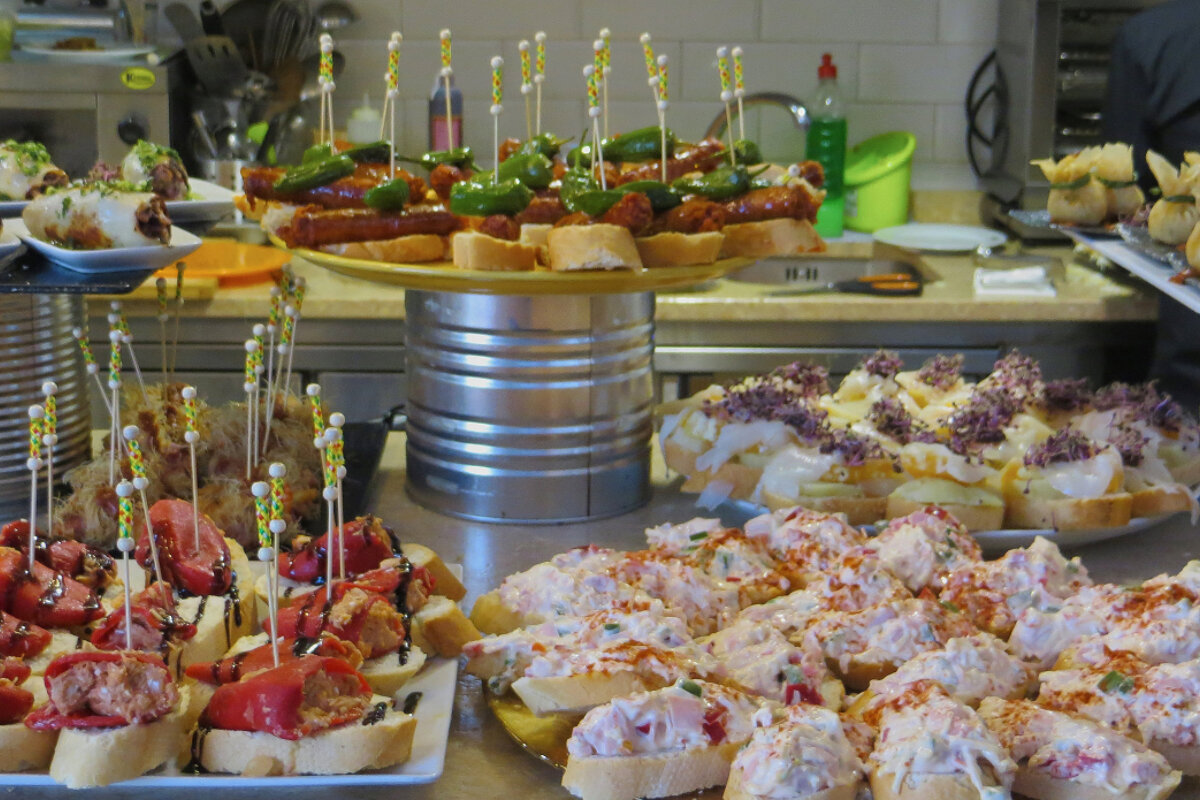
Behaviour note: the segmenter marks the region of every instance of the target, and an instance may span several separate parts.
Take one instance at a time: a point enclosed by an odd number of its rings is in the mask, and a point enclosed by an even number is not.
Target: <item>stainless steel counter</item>
[[[682,521],[699,514],[692,495],[679,494],[676,482],[656,481],[650,503],[638,511],[608,520],[557,526],[509,526],[458,521],[432,512],[413,503],[404,489],[402,436],[394,433],[385,454],[384,464],[372,486],[373,510],[394,527],[402,538],[432,546],[447,560],[463,563],[468,594],[464,607],[509,575],[570,547],[591,543],[620,548],[644,547],[643,528],[667,521]],[[570,796],[559,784],[560,773],[523,753],[489,714],[478,679],[460,676],[444,774],[436,784],[396,789],[286,790],[288,800],[306,800],[329,797],[400,800],[480,800],[497,797],[524,800],[567,800]],[[1121,582],[1179,570],[1187,560],[1200,556],[1200,536],[1183,515],[1145,533],[1077,549],[1069,554],[1079,554],[1095,580]],[[126,789],[92,791],[89,796],[162,800],[158,793]],[[1200,800],[1200,783],[1190,779],[1174,797],[1178,800]],[[263,791],[221,791],[222,800],[248,800],[264,796]],[[21,791],[14,798],[65,797],[67,790]],[[169,796],[199,798],[210,793],[174,789]],[[742,524],[744,514],[722,514],[727,525]]]

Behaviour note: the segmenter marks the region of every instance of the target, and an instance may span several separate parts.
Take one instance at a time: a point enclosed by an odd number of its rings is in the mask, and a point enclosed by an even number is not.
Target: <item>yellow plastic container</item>
[[[908,218],[912,159],[917,140],[912,133],[897,131],[877,135],[854,146],[847,152],[845,174],[845,227],[858,231],[867,232],[906,223]]]

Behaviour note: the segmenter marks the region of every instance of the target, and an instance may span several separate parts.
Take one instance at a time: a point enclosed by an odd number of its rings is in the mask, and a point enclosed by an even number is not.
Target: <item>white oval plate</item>
[[[196,236],[176,226],[171,228],[171,245],[151,245],[142,247],[95,250],[73,250],[57,246],[33,237],[20,219],[6,221],[5,227],[48,259],[67,269],[79,272],[95,272],[100,271],[123,272],[146,269],[160,269],[189,254],[199,247],[201,240]]]
[[[218,220],[234,211],[234,192],[222,186],[196,178],[188,178],[190,194],[195,195],[193,199],[169,201],[165,203],[167,214],[173,223],[178,224]]]
[[[874,238],[880,242],[909,249],[950,253],[971,251],[982,245],[995,246],[1003,244],[1008,238],[1004,233],[986,227],[925,223],[913,223],[879,230],[874,233]]]

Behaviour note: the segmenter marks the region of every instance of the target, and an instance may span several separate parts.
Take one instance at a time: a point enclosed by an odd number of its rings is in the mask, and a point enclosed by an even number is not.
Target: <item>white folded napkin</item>
[[[1005,270],[995,270],[983,268],[977,268],[974,273],[974,292],[976,296],[996,296],[1000,295],[1011,296],[1015,295],[1037,297],[1056,297],[1056,291],[1043,266],[1030,266]]]

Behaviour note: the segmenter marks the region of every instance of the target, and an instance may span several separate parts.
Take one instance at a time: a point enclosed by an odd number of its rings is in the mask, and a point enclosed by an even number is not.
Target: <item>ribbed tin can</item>
[[[3,520],[28,517],[30,478],[26,463],[29,453],[29,406],[44,403],[42,384],[51,379],[59,386],[56,394],[58,443],[54,451],[55,478],[59,481],[66,470],[84,461],[90,454],[90,417],[86,374],[81,353],[72,334],[72,328],[84,324],[83,297],[74,295],[2,294],[0,298],[0,411],[0,513]],[[43,466],[38,516],[45,520],[45,470]]]
[[[652,368],[654,295],[648,293],[583,296],[527,296],[479,295],[408,290],[406,294],[406,342],[408,381],[407,466],[409,492],[423,505],[451,515],[487,521],[560,522],[616,515],[644,504],[649,498],[649,462],[653,391]]]

